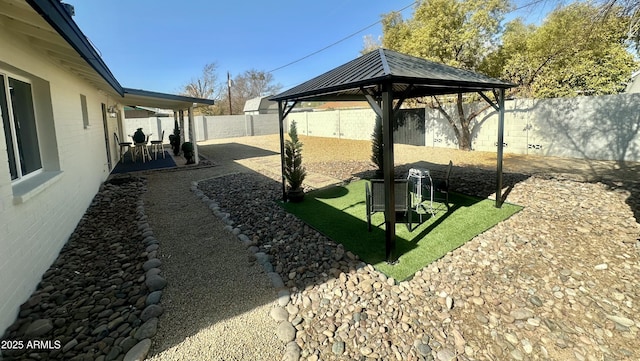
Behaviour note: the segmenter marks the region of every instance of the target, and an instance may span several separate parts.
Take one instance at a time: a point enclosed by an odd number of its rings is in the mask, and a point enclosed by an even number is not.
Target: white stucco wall
[[[25,182],[11,182],[4,131],[0,126],[0,223],[0,317],[0,334],[14,321],[20,305],[31,295],[44,273],[55,259],[87,208],[98,189],[109,173],[101,104],[110,102],[106,95],[52,62],[41,52],[30,46],[24,39],[6,31],[4,27],[0,25],[0,71],[27,77],[32,81],[40,147],[45,173],[28,181],[38,186],[26,186]],[[84,127],[81,107],[80,94],[86,95],[89,120],[89,128]],[[32,190],[21,197],[15,197],[20,187]],[[111,122],[110,130],[117,127]]]

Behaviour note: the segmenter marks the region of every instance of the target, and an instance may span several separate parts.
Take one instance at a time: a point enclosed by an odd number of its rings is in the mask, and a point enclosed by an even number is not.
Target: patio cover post
[[[385,199],[385,254],[387,262],[392,263],[396,261],[395,257],[396,235],[395,231],[396,217],[395,209],[394,164],[393,122],[393,96],[391,84],[386,83],[383,85],[382,100],[382,119],[383,141],[383,166]]]
[[[283,101],[279,99],[278,104],[279,130],[280,144],[281,171],[282,195],[282,201],[286,202],[287,198],[286,197],[285,172],[284,146],[284,112]]]
[[[179,112],[179,124],[181,132],[180,133],[180,139],[179,148],[183,144],[186,139],[186,135],[184,132],[184,110],[180,109]]]
[[[188,113],[189,135],[189,141],[193,144],[194,152],[195,164],[199,163],[198,149],[196,139],[196,135],[195,133],[196,131],[194,123],[193,104],[192,106],[188,108]]]
[[[498,100],[498,106],[499,110],[498,125],[497,164],[496,198],[496,202],[495,207],[500,208],[503,202],[502,199],[503,177],[503,158],[504,136],[504,96],[505,92],[504,88],[497,89],[499,93]]]

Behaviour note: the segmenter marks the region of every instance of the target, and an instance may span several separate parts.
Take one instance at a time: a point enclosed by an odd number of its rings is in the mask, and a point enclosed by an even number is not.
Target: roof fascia
[[[188,102],[202,104],[210,105],[214,105],[214,100],[210,99],[197,98],[193,97],[177,95],[172,94],[149,91],[145,90],[128,88],[123,88],[125,94],[129,94],[139,96],[155,98],[166,100],[171,100],[181,102]]]
[[[67,12],[59,1],[53,0],[26,0],[28,4],[44,18],[78,53],[119,95],[124,96],[124,89],[115,78],[100,56]]]

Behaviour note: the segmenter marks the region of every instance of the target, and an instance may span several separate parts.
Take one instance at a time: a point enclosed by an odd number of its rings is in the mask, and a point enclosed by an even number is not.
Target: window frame
[[[90,123],[88,110],[87,99],[86,95],[82,94],[80,94],[81,109],[83,121],[83,125],[84,129],[88,129],[90,127]]]
[[[16,165],[17,178],[10,180],[13,185],[36,177],[44,172],[44,166],[42,156],[41,141],[39,133],[37,110],[35,105],[33,81],[27,77],[19,75],[2,68],[0,68],[0,74],[5,78],[0,86],[4,87],[6,96],[5,100],[7,104],[7,109],[11,134],[14,161]],[[11,98],[9,80],[10,78],[28,84],[30,92],[32,108],[34,120],[33,124],[36,133],[38,154],[40,161],[40,168],[23,175],[23,167],[20,160],[20,150],[18,146],[18,141],[15,127],[14,108]],[[7,155],[9,158],[9,150],[7,146]],[[8,168],[10,177],[11,170]],[[6,135],[5,137],[5,145],[6,143]]]

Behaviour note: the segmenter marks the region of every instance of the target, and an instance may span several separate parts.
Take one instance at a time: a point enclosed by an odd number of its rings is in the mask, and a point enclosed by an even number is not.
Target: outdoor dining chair
[[[436,179],[434,183],[434,193],[441,196],[435,199],[442,201],[444,200],[448,211],[449,209],[449,182],[450,176],[452,169],[452,161],[450,160],[447,168],[445,172],[445,177],[441,179]]]
[[[368,182],[365,185],[365,202],[368,227],[369,233],[371,230],[371,215],[377,212],[384,212],[385,206],[384,179],[372,179],[370,181],[371,187]],[[408,181],[405,179],[395,179],[394,182],[395,204],[395,212],[404,212],[408,219],[407,227],[411,232],[412,226],[412,214],[409,190]]]
[[[120,159],[121,162],[124,162],[124,155],[131,149],[132,143],[130,142],[120,142],[118,135],[114,132],[114,134],[115,142],[119,145]]]
[[[151,148],[155,155],[155,159],[157,160],[159,151],[162,152],[162,157],[165,158],[165,154],[163,145],[164,131],[164,129],[161,134],[161,136],[159,140],[152,140],[151,143]]]
[[[146,135],[146,138],[144,142],[135,142],[134,145],[134,152],[133,156],[134,162],[135,162],[138,155],[140,155],[143,163],[147,161],[147,157],[150,162],[151,160],[151,156],[150,154],[148,145],[149,141],[149,135]]]

